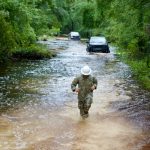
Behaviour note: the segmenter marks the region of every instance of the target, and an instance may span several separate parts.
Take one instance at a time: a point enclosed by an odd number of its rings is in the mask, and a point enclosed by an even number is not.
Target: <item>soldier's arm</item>
[[[93,78],[93,85],[95,88],[96,90],[98,83],[98,82],[96,78],[94,76]]]
[[[73,92],[75,92],[77,84],[79,83],[79,81],[78,77],[76,78],[72,81],[71,88]]]

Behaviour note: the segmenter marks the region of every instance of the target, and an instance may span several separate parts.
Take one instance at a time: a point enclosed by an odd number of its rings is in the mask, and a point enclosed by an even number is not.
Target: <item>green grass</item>
[[[51,58],[55,56],[56,54],[53,53],[55,52],[51,52],[46,46],[39,44],[33,44],[27,47],[22,47],[17,49],[13,51],[12,56],[12,58],[17,59],[24,59],[35,60],[40,59]]]
[[[132,60],[127,60],[127,63],[130,65],[133,72],[133,77],[137,79],[140,84],[144,86],[144,88],[149,89],[150,91],[150,68],[147,67],[146,60],[144,59],[140,59],[142,60],[134,60],[130,61]]]
[[[135,57],[131,56],[128,52],[121,52],[121,50],[118,50],[117,52],[122,60],[129,65],[132,71],[132,74],[133,78],[137,80],[140,85],[142,85],[142,87],[148,90],[150,90],[150,69],[147,64],[147,56],[143,57],[139,58],[141,57]]]

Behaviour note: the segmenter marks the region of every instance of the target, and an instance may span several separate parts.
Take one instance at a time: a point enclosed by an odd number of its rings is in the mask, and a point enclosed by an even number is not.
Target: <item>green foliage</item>
[[[0,58],[1,58],[0,62],[1,62],[10,57],[13,49],[16,49],[22,47],[20,51],[21,54],[21,50],[24,56],[27,51],[27,49],[31,49],[37,50],[37,53],[39,53],[38,49],[34,48],[31,48],[31,45],[36,42],[37,36],[46,34],[48,35],[57,34],[59,33],[63,23],[64,22],[63,15],[67,13],[64,8],[63,5],[59,5],[59,3],[55,1],[47,0],[40,0],[42,1],[36,0],[33,1],[29,0],[5,0],[7,1],[0,0],[0,26],[1,24],[0,33],[1,36],[0,41]],[[58,15],[57,10],[59,10],[59,14]],[[26,50],[25,48],[26,46],[27,48]],[[56,10],[55,12],[53,11]]]
[[[133,72],[133,77],[138,80],[139,83],[145,87],[145,88],[150,90],[150,68],[148,68],[145,62],[147,61],[145,59],[137,60],[129,60],[129,58],[126,62],[130,65]]]
[[[3,16],[2,15],[1,13],[0,16],[0,36],[1,34],[0,41],[0,62],[4,62],[8,57],[10,57],[12,50],[12,48],[16,47],[15,46],[15,42],[13,37],[14,35],[11,25],[7,22],[5,20]]]
[[[13,51],[12,57],[15,59],[29,59],[33,60],[38,59],[50,58],[56,55],[52,52],[45,46],[39,44],[37,45],[33,44],[27,47],[23,47],[16,49],[18,50]]]
[[[141,55],[136,56],[136,57],[132,55],[132,52],[126,51],[121,50],[123,49],[119,49],[118,48],[117,53],[119,56],[121,60],[122,60],[129,65],[132,71],[133,78],[137,80],[140,84],[141,85],[146,89],[150,90],[150,65],[149,67],[150,63],[150,55],[145,56],[144,53],[139,54]]]

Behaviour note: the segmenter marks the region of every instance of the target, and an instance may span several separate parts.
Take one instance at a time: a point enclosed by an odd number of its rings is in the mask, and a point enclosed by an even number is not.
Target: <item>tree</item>
[[[5,20],[3,15],[1,13],[0,16],[0,36],[1,34],[0,43],[0,62],[4,62],[11,54],[12,47],[13,49],[15,46],[15,41],[13,37],[14,37],[14,33],[13,33],[11,25],[7,22]]]

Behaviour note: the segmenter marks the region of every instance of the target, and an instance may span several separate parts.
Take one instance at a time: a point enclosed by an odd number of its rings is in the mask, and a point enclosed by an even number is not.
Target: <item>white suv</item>
[[[76,40],[80,40],[80,34],[77,32],[70,32],[69,35],[69,39]]]

